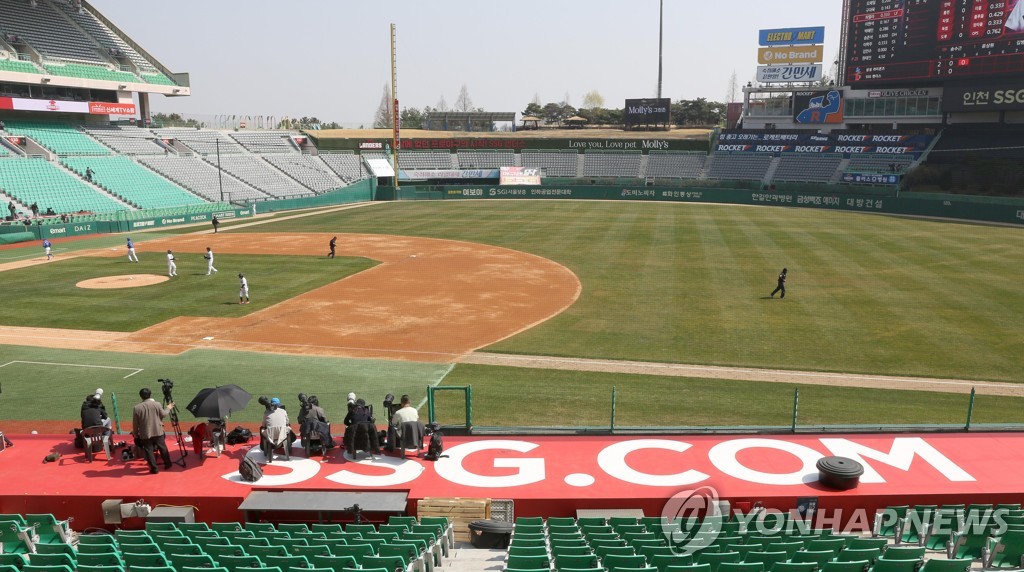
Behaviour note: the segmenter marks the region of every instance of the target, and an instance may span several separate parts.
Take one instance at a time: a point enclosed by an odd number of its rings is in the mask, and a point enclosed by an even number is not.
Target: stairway
[[[467,543],[461,542],[456,544],[457,548],[451,550],[448,557],[443,560],[442,564],[439,568],[435,568],[435,572],[470,572],[499,571],[504,569],[504,561],[507,550],[501,549],[479,549],[473,548]]]

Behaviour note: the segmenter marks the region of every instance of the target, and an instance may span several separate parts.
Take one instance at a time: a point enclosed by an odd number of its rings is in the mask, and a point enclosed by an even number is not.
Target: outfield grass
[[[846,424],[879,425],[938,424],[965,424],[969,405],[969,395],[912,391],[885,390],[642,375],[632,375],[471,365],[458,365],[445,379],[441,386],[472,386],[474,425],[498,427],[526,426],[609,427],[611,423],[613,387],[616,393],[616,427],[791,426],[795,388],[799,388],[798,424],[807,426]],[[1024,398],[978,396],[971,423],[1024,423]],[[439,420],[447,424],[461,424],[465,416],[462,393],[440,393],[436,408]]]
[[[579,276],[583,286],[581,298],[561,316],[486,349],[512,353],[998,380],[1024,382],[1024,247],[1021,229],[905,219],[809,209],[581,201],[446,201],[390,204],[271,223],[247,229],[252,232],[368,232],[456,239],[497,245],[537,254],[564,264]],[[784,301],[767,297],[782,266],[789,267],[789,295]]]
[[[199,254],[177,254],[178,276],[162,283],[138,288],[85,289],[75,286],[79,281],[106,276],[147,273],[166,275],[166,259],[162,254],[142,253],[139,263],[129,263],[126,258],[79,257],[62,260],[59,256],[49,263],[3,272],[3,304],[0,308],[0,324],[9,325],[113,331],[136,331],[177,316],[234,317],[243,316],[374,266],[375,262],[362,258],[342,258],[326,261],[321,258],[277,255],[216,255],[215,263],[220,273],[206,277],[206,263]],[[253,302],[243,306],[238,304],[238,272],[244,272],[249,282]]]
[[[279,396],[291,412],[298,410],[297,393],[302,392],[318,396],[332,421],[339,422],[344,418],[346,393],[354,392],[378,409],[377,416],[382,419],[381,403],[387,393],[411,395],[415,404],[425,399],[426,385],[438,382],[449,369],[447,365],[364,359],[347,359],[208,350],[194,350],[174,356],[129,353],[130,347],[123,353],[49,349],[0,345],[0,432],[5,420],[71,420],[77,425],[84,396],[99,387],[105,389],[105,403],[110,411],[115,394],[120,407],[122,421],[130,421],[131,407],[138,402],[138,389],[148,386],[156,392],[160,386],[156,379],[169,378],[175,382],[173,393],[176,402],[183,408],[201,388],[231,383],[238,384],[254,396],[252,404],[243,412],[231,415],[235,422],[259,422],[262,410],[255,402],[255,395]],[[183,426],[191,425],[192,415],[183,410],[180,414]],[[45,434],[49,427],[41,426],[35,429]]]

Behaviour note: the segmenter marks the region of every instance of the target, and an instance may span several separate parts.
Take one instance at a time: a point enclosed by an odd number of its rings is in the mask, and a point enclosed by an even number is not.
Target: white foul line
[[[13,364],[49,365],[92,368],[107,369],[130,370],[132,373],[122,378],[125,379],[143,371],[143,368],[137,368],[110,366],[83,364],[76,364],[52,362],[43,362],[16,360],[0,365],[0,368]]]

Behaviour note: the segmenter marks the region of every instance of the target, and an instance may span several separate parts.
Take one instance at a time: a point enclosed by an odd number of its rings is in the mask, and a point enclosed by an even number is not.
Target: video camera
[[[396,405],[394,402],[395,398],[393,394],[389,393],[384,397],[383,405],[385,409],[387,421],[390,426],[393,414],[401,408],[400,404]]]
[[[266,396],[262,395],[258,397],[258,403],[264,406],[267,411],[270,411],[272,407],[270,401],[270,399]]]
[[[162,393],[165,401],[169,402],[173,402],[172,395],[172,391],[174,384],[173,380],[167,379],[158,379],[158,382],[161,383]]]

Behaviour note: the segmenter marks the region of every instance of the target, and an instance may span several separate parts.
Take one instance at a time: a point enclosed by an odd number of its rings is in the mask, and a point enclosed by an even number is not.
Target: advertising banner
[[[845,183],[887,184],[894,185],[899,184],[899,175],[893,174],[852,173],[848,172],[842,174],[841,181]]]
[[[794,92],[793,98],[794,106],[794,119],[796,123],[807,124],[832,124],[843,123],[843,99],[840,91],[836,90],[828,91]]]
[[[8,97],[0,97],[0,109],[11,110],[45,112],[55,112],[112,115],[134,115],[137,107],[132,103],[89,102],[18,98]]]
[[[465,170],[445,169],[400,169],[399,176],[399,180],[419,180],[442,179],[491,179],[498,178],[499,174],[497,169],[469,169]]]
[[[541,174],[540,169],[536,168],[516,167],[500,167],[500,185],[541,185]]]
[[[788,28],[759,30],[759,46],[798,45],[824,44],[825,27],[822,26],[818,27]]]
[[[624,122],[627,126],[632,125],[641,125],[666,124],[670,122],[670,108],[671,102],[669,98],[645,98],[643,99],[629,99],[625,100],[624,116]]]
[[[758,66],[757,70],[756,81],[760,83],[795,82],[813,82],[820,81],[823,76],[823,66],[820,64],[809,64],[805,65],[784,65]]]
[[[822,63],[824,56],[823,45],[814,45],[812,46],[790,47],[767,47],[759,48],[758,53],[758,63],[763,64],[819,63]]]
[[[955,85],[947,85],[942,99],[942,110],[946,112],[981,111],[1003,111],[1024,110],[1024,80],[1013,78],[1007,78],[1003,80]]]

